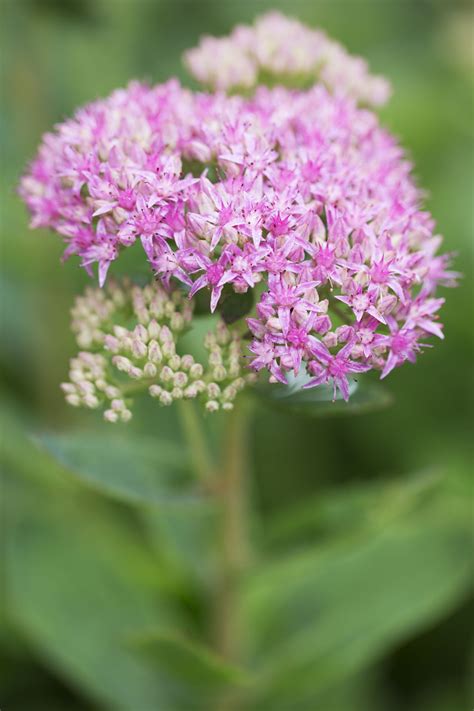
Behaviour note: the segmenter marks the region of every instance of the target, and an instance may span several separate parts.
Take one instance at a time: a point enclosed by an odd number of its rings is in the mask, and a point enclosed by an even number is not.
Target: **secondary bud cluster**
[[[180,289],[169,292],[155,282],[142,288],[125,281],[121,285],[111,280],[104,289],[87,288],[83,296],[78,297],[72,310],[72,328],[79,346],[83,349],[71,362],[70,382],[61,384],[68,403],[77,407],[104,408],[104,419],[109,422],[127,422],[132,417],[130,393],[145,389],[163,405],[170,405],[174,400],[199,398],[209,412],[232,409],[234,399],[247,382],[256,376],[242,371],[242,344],[240,335],[230,330],[223,322],[219,322],[214,331],[207,334],[205,344],[209,354],[206,366],[196,361],[191,354],[180,354],[178,342],[181,334],[190,325],[193,314],[193,304]]]

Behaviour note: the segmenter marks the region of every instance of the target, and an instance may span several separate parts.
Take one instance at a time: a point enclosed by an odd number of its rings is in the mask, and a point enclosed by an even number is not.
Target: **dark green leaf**
[[[269,405],[296,412],[312,417],[326,417],[332,415],[344,415],[365,413],[380,409],[389,405],[392,400],[390,394],[378,383],[374,383],[362,378],[350,380],[350,399],[346,403],[338,390],[335,397],[333,385],[321,385],[310,388],[303,387],[312,379],[306,372],[300,372],[296,377],[290,372],[287,377],[289,385],[266,383],[262,383],[255,386],[254,390],[263,401]]]
[[[440,498],[442,478],[438,471],[431,471],[394,479],[381,478],[377,480],[355,483],[349,482],[343,485],[324,490],[315,496],[311,497],[273,517],[265,527],[265,543],[271,547],[278,549],[306,545],[313,540],[318,543],[330,536],[334,541],[337,537],[354,535],[363,532],[375,532],[386,526],[402,514],[423,506],[435,494]]]
[[[189,491],[189,478],[184,474],[187,461],[186,451],[171,443],[129,434],[120,436],[114,433],[107,435],[95,435],[91,433],[83,432],[79,433],[55,435],[51,434],[40,436],[39,441],[52,456],[79,479],[105,494],[136,504],[161,505],[191,504],[197,499]]]
[[[219,304],[219,311],[225,323],[231,324],[239,320],[250,312],[254,303],[254,295],[252,290],[248,289],[246,293],[237,293],[232,290],[227,293],[224,292]]]

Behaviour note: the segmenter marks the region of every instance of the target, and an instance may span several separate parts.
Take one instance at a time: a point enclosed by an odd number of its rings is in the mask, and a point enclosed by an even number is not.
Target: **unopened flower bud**
[[[185,370],[189,370],[193,367],[194,363],[194,359],[192,355],[188,354],[181,356],[181,367]]]
[[[112,358],[112,362],[115,367],[120,371],[126,373],[130,373],[130,371],[133,366],[130,360],[123,356],[116,355]]]
[[[176,387],[178,387],[182,388],[186,386],[188,381],[188,377],[185,372],[179,371],[177,372],[176,372],[173,378],[173,382]]]
[[[96,396],[91,394],[87,394],[83,399],[83,402],[86,407],[93,409],[97,408],[99,404],[99,400]]]
[[[78,395],[74,393],[71,393],[66,395],[66,402],[70,405],[74,407],[79,407],[81,403],[81,399],[80,399],[79,395]]]
[[[207,392],[209,396],[211,399],[215,399],[219,397],[221,392],[221,390],[218,384],[213,382],[212,382],[207,385]]]
[[[132,352],[136,359],[143,359],[147,354],[147,347],[143,341],[136,339],[132,340]]]
[[[162,391],[162,392],[159,397],[160,403],[166,406],[169,405],[173,402],[173,398],[171,394],[170,393],[166,391]]]
[[[163,358],[162,352],[159,344],[153,339],[148,345],[148,359],[153,363],[160,364]]]
[[[157,373],[157,368],[155,364],[151,362],[147,362],[144,367],[144,373],[147,378],[152,378],[156,377]]]
[[[172,380],[174,373],[170,367],[168,366],[164,366],[161,371],[160,376],[160,378],[164,383],[169,382]]]
[[[175,354],[169,358],[168,363],[169,367],[173,370],[178,370],[181,366],[181,357]]]
[[[227,375],[227,372],[225,368],[221,365],[217,365],[213,370],[213,378],[217,381],[219,382],[225,379]]]
[[[203,374],[203,366],[199,363],[194,363],[191,367],[189,373],[190,371],[190,376],[193,378],[201,378]]]
[[[148,332],[149,336],[151,339],[155,339],[159,338],[160,332],[160,327],[155,319],[152,319],[148,325]]]

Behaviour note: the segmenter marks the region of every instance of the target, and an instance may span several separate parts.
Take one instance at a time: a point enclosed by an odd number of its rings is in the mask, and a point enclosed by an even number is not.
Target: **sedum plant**
[[[133,398],[143,391],[163,407],[180,400],[180,412],[202,491],[212,496],[220,513],[220,529],[213,534],[222,547],[212,575],[211,634],[219,661],[200,656],[199,674],[219,679],[216,709],[240,708],[248,695],[262,705],[248,708],[279,708],[268,671],[252,693],[252,681],[230,692],[220,688],[235,684],[234,672],[221,672],[221,662],[266,664],[261,646],[246,660],[246,632],[239,623],[238,587],[252,560],[245,497],[245,432],[251,416],[244,392],[261,395],[270,403],[301,409],[310,414],[344,412],[386,401],[372,383],[365,384],[360,375],[373,370],[383,379],[406,361],[413,362],[430,337],[444,337],[437,313],[443,303],[437,287],[456,283],[447,255],[437,253],[441,240],[411,172],[412,165],[393,136],[381,126],[373,109],[387,101],[391,89],[385,79],[371,75],[364,60],[352,56],[324,34],[274,12],[219,39],[208,37],[184,56],[189,71],[207,89],[193,92],[174,79],[156,87],[136,82],[86,106],[46,135],[19,188],[32,217],[32,227],[50,227],[66,241],[65,258],[75,256],[98,286],[89,286],[72,307],[72,326],[80,352],[71,360],[69,380],[61,385],[69,405],[101,410],[107,423],[127,423],[133,415]],[[135,244],[149,273],[148,283],[114,276],[115,263]],[[191,400],[210,413],[222,410],[224,432],[217,446],[206,437],[204,417]],[[171,653],[195,660],[195,650],[176,651],[176,640]],[[206,706],[180,706],[175,699],[162,709],[210,708]],[[284,703],[286,675],[277,659]],[[265,594],[249,603],[265,608]],[[207,335],[198,326],[205,319]],[[111,471],[108,486],[115,487]]]

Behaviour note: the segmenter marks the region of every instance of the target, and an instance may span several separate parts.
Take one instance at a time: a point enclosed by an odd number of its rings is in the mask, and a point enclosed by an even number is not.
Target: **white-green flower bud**
[[[161,404],[165,405],[169,405],[173,402],[173,398],[171,394],[170,393],[166,391],[162,391],[162,392],[159,397]]]
[[[133,334],[135,338],[141,341],[145,344],[148,342],[149,338],[149,333],[147,328],[141,324],[138,324],[134,329]]]
[[[169,343],[173,343],[173,335],[171,331],[168,327],[169,326],[163,325],[160,331],[159,339],[158,339],[161,344]]]
[[[83,380],[77,383],[77,389],[81,395],[87,396],[85,395],[93,394],[95,390],[94,384],[92,382],[85,380]]]
[[[111,405],[111,409],[115,411],[120,411],[126,408],[125,403],[122,399],[118,398],[116,398],[112,400]]]
[[[175,355],[176,351],[174,343],[170,341],[166,341],[166,342],[162,344],[162,351],[164,356],[169,359],[170,358],[174,355]]]
[[[193,382],[192,384],[186,387],[184,391],[184,397],[189,399],[194,398],[198,395],[199,391],[195,384]]]
[[[165,383],[169,382],[172,380],[174,373],[172,369],[168,366],[164,366],[161,371],[160,375],[160,379]]]
[[[168,363],[169,367],[176,371],[177,370],[181,367],[181,360],[180,356],[176,355],[173,355],[169,358]]]
[[[181,357],[181,367],[185,370],[190,370],[194,364],[194,360],[193,356],[189,354],[186,354]]]
[[[179,371],[177,372],[176,372],[173,378],[173,383],[175,387],[183,388],[187,385],[188,381],[188,377],[185,372]]]
[[[147,348],[146,344],[142,341],[135,338],[132,342],[132,352],[135,358],[139,359],[143,359],[147,354]]]
[[[78,394],[72,393],[71,393],[66,395],[66,402],[70,405],[74,407],[79,407],[81,404],[81,399]]]
[[[214,382],[212,382],[207,385],[207,392],[208,396],[212,399],[216,399],[220,396],[221,392],[221,390],[218,384]]]
[[[153,363],[160,364],[163,358],[163,355],[160,346],[156,340],[152,340],[148,345],[148,359]]]
[[[152,384],[149,388],[149,394],[153,397],[159,397],[163,391],[162,387],[156,384]]]
[[[112,364],[120,371],[129,374],[133,366],[132,362],[127,358],[119,355],[115,355],[112,359]]]
[[[83,400],[83,404],[87,407],[93,409],[97,408],[99,405],[99,401],[97,397],[92,394],[88,394],[84,396]]]
[[[219,410],[219,403],[215,400],[209,400],[205,405],[206,410],[209,412],[215,412]]]
[[[210,353],[208,359],[209,363],[211,366],[222,365],[222,354],[220,349],[214,348]]]
[[[203,374],[203,366],[199,363],[194,363],[191,367],[189,373],[190,371],[190,376],[193,378],[201,378]]]
[[[110,385],[109,384],[105,390],[105,394],[107,398],[112,399],[120,396],[120,391],[117,387]]]
[[[152,319],[148,325],[148,333],[150,338],[153,339],[158,339],[160,334],[160,327],[155,319]]]
[[[128,336],[129,335],[129,331],[125,328],[121,326],[117,325],[116,324],[113,328],[114,335],[119,339],[119,340]]]
[[[213,370],[212,372],[213,376],[214,379],[219,382],[224,380],[227,376],[227,372],[225,368],[221,365],[217,365]]]
[[[198,393],[204,392],[206,388],[206,385],[204,381],[202,380],[196,380],[193,384],[194,387]]]
[[[157,368],[155,364],[151,362],[147,362],[144,367],[144,373],[147,378],[152,378],[156,377],[157,373]]]
[[[182,315],[178,313],[174,313],[172,316],[170,321],[171,329],[175,331],[180,331],[183,329],[184,325],[184,320]]]
[[[222,399],[227,402],[233,401],[237,395],[239,390],[232,385],[228,385],[224,390],[222,395]]]

